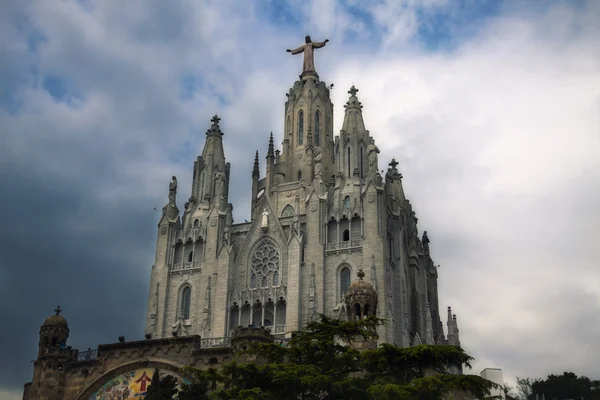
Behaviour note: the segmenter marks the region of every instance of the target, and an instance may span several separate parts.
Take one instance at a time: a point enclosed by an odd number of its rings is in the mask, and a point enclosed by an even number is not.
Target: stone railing
[[[272,331],[274,334],[283,333],[285,332],[285,325],[276,325],[273,327],[271,327]]]
[[[96,360],[97,358],[97,349],[91,349],[91,348],[85,351],[80,351],[77,356],[77,361],[85,361]]]
[[[171,265],[170,268],[170,273],[173,274],[178,274],[196,272],[201,272],[202,267],[201,262],[183,262],[185,263],[180,263]]]
[[[362,250],[362,240],[353,240],[349,241],[345,241],[334,243],[328,243],[326,247],[326,252],[336,252],[345,251]]]
[[[201,338],[200,341],[200,347],[203,348],[208,348],[227,347],[231,347],[231,338],[229,337],[222,337],[218,338]]]

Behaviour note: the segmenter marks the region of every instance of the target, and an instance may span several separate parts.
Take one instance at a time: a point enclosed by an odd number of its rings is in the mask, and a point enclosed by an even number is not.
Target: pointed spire
[[[221,119],[220,118],[216,113],[211,119],[212,124],[210,128],[207,130],[206,135],[209,136],[217,136],[219,137],[223,135],[223,133],[220,129],[219,123]]]
[[[274,149],[273,134],[271,130],[270,136],[268,148],[267,158],[274,158]]]
[[[256,152],[253,169],[252,174],[252,176],[259,176],[259,154],[258,149]]]
[[[348,133],[356,132],[361,133],[365,131],[365,127],[362,115],[362,105],[356,96],[358,89],[353,85],[348,92],[351,95],[348,101],[344,106],[346,110],[342,127],[342,129]]]
[[[449,305],[447,312],[447,320],[448,334],[447,336],[448,344],[453,345],[454,345],[454,334],[453,321],[451,308]]]
[[[440,318],[439,325],[439,329],[440,333],[438,337],[438,344],[445,344],[443,343],[447,340],[446,339],[444,332],[444,328],[443,323]]]
[[[456,314],[453,315],[453,319],[454,337],[455,345],[460,346],[459,334],[459,330],[457,322]]]

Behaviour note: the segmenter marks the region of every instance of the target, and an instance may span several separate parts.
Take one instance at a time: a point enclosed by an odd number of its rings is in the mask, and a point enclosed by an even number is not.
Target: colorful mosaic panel
[[[155,370],[150,368],[145,369],[140,369],[122,374],[106,382],[99,390],[92,394],[89,400],[114,400],[141,399],[145,398],[146,392],[151,382]],[[189,381],[172,372],[168,371],[158,370],[162,374],[174,375],[177,379],[179,389],[184,384],[189,384]]]

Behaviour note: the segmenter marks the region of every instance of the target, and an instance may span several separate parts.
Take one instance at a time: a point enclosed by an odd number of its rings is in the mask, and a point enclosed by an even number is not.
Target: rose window
[[[262,287],[268,286],[270,283],[276,285],[279,283],[272,279],[278,280],[279,254],[276,248],[271,243],[265,243],[256,250],[251,260],[252,269],[251,286],[256,288],[256,282],[258,281]]]

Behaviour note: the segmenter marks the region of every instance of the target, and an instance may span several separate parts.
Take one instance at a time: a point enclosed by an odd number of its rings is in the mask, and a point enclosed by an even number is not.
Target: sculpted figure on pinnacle
[[[309,73],[311,72],[316,74],[314,63],[314,49],[324,47],[329,40],[327,39],[322,42],[313,42],[308,34],[305,38],[305,43],[299,47],[293,50],[287,49],[286,51],[294,55],[301,53],[304,53],[304,58],[302,74]]]

